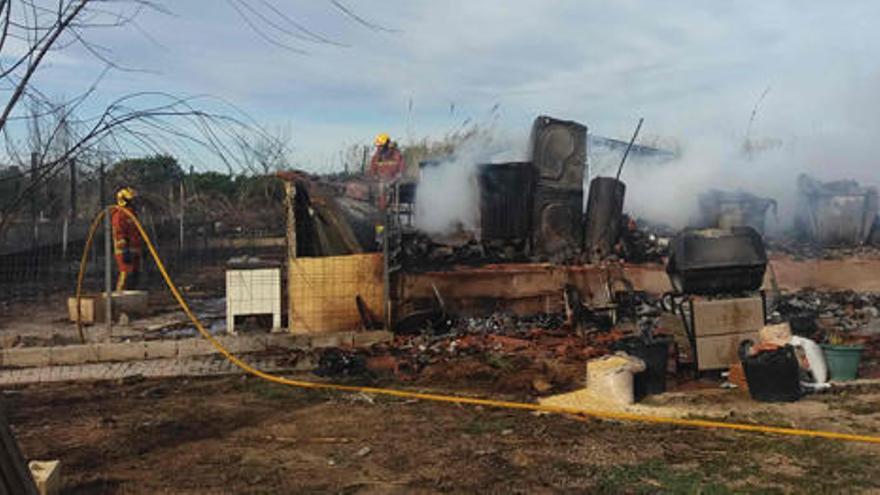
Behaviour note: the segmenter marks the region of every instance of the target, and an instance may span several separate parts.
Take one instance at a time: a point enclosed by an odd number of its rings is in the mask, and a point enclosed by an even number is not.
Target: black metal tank
[[[478,165],[478,181],[480,196],[481,237],[485,240],[509,239],[526,239],[531,235],[533,198],[536,176],[536,171],[531,162],[510,162]]]
[[[610,177],[596,177],[590,183],[586,217],[586,226],[584,238],[586,251],[592,261],[599,261],[611,254],[615,245],[619,241],[626,185],[622,182]]]

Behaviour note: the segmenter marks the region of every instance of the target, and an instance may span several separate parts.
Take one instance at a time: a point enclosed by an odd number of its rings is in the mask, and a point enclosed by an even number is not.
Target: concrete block
[[[353,345],[356,347],[368,347],[374,345],[374,344],[390,342],[393,338],[393,333],[386,331],[370,331],[366,332],[357,332],[353,334]]]
[[[266,340],[264,336],[237,336],[221,336],[216,339],[229,351],[235,354],[254,352],[260,352],[266,350]]]
[[[4,366],[13,367],[37,367],[48,366],[50,363],[50,348],[46,347],[23,347],[3,350],[2,356],[3,356],[2,362]]]
[[[307,335],[279,334],[270,334],[266,336],[266,344],[267,348],[300,349],[304,349],[310,347],[311,338]]]
[[[91,344],[84,344],[80,345],[55,346],[50,348],[50,365],[73,365],[94,362],[98,362],[98,355],[96,347]]]
[[[212,344],[203,338],[199,337],[200,338],[185,339],[177,341],[178,345],[178,357],[183,358],[195,356],[199,356],[212,354],[216,352],[216,350]]]
[[[144,342],[126,342],[124,343],[103,343],[95,344],[98,352],[98,359],[101,361],[125,361],[144,360],[146,356],[146,347]]]
[[[145,353],[146,359],[176,358],[178,354],[178,341],[174,340],[158,340],[154,341],[145,341]]]
[[[297,359],[292,370],[302,372],[307,372],[317,370],[318,364],[314,357],[307,354],[304,354]]]
[[[57,495],[61,493],[61,463],[57,459],[50,461],[30,461],[28,466],[37,488],[38,495]]]
[[[353,344],[353,340],[354,332],[331,332],[333,333],[317,334],[311,335],[311,348],[324,348],[350,346]]]

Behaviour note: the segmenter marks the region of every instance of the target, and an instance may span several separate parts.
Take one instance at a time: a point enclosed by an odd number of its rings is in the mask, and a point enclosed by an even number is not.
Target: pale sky
[[[328,1],[272,1],[282,13],[313,31],[345,46],[309,43],[276,33],[271,36],[307,53],[296,53],[271,44],[248,27],[234,7],[244,8],[240,1],[182,0],[164,3],[174,15],[146,11],[138,20],[139,30],[90,32],[87,37],[113,50],[113,59],[150,72],[113,72],[105,78],[96,94],[95,105],[129,91],[160,90],[178,95],[209,94],[234,104],[266,127],[290,126],[295,164],[313,170],[330,170],[341,148],[356,143],[369,143],[377,132],[388,132],[399,140],[442,135],[468,118],[484,122],[498,104],[498,132],[525,133],[536,115],[543,114],[581,121],[597,134],[627,139],[640,115],[645,118],[644,134],[672,137],[686,145],[696,136],[743,137],[755,102],[770,87],[754,122],[753,135],[792,139],[804,134],[845,133],[873,124],[880,79],[880,36],[876,27],[880,9],[878,0],[825,1],[799,0],[750,1],[564,0],[443,1],[439,0],[347,0],[343,4],[389,31],[371,29],[342,14]],[[61,96],[82,92],[101,69],[100,63],[78,49],[55,55],[37,80],[44,92]],[[282,27],[293,29],[261,0],[246,1]],[[274,29],[258,20],[267,35]]]

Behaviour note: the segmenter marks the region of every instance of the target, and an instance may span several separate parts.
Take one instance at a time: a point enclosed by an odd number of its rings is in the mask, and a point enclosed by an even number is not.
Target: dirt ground
[[[359,395],[294,389],[243,377],[155,380],[32,386],[3,392],[5,408],[27,458],[63,460],[65,494],[229,493],[539,493],[572,492],[613,493],[827,493],[880,491],[879,445],[862,444],[607,421]],[[880,434],[880,388],[846,389],[800,401],[793,410],[784,405],[746,409],[734,421],[759,421],[802,427],[825,427],[871,434]],[[717,393],[701,400],[719,403]]]
[[[296,389],[270,384],[254,378],[230,377],[36,385],[3,390],[0,398],[27,459],[61,459],[65,494],[231,493],[647,493],[880,493],[879,445],[595,420],[575,417]],[[560,351],[550,344],[540,347],[554,352],[479,352],[452,359],[441,356],[414,378],[382,376],[370,384],[516,400],[533,401],[537,396],[563,392],[583,386],[583,356]],[[849,387],[806,398],[794,404],[758,404],[737,391],[721,390],[716,382],[693,383],[677,392],[648,399],[650,405],[693,410],[693,416],[880,436],[880,386]],[[30,345],[68,343],[71,326],[55,301],[63,301],[63,293],[43,301],[22,300],[0,306],[0,340],[8,333]],[[191,299],[213,299],[221,287],[214,272],[181,283]],[[147,323],[160,327],[181,318],[166,293],[156,290],[151,305],[158,311]],[[31,305],[57,309],[34,314]]]

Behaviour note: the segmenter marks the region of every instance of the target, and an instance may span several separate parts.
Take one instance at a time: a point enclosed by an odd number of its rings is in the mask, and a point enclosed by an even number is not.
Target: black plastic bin
[[[623,351],[630,355],[643,360],[646,365],[646,371],[634,375],[634,394],[636,402],[648,395],[665,393],[666,389],[666,382],[668,351],[671,341],[666,338],[659,338],[648,341],[638,337],[628,337],[615,342],[611,348],[616,351]]]
[[[802,394],[798,359],[792,346],[788,345],[772,351],[763,351],[754,356],[746,356],[751,342],[746,341],[740,348],[740,354],[749,390],[750,396],[755,400],[763,402],[792,402],[798,400]]]

